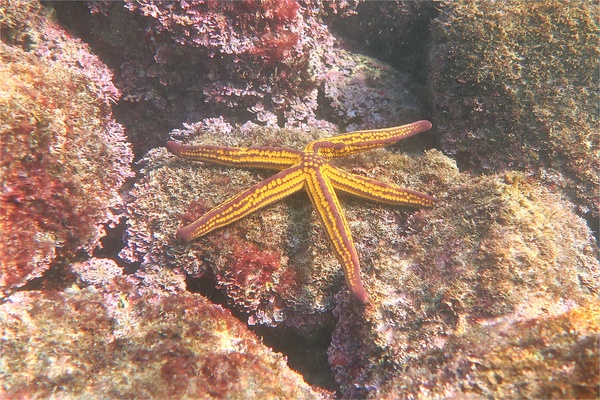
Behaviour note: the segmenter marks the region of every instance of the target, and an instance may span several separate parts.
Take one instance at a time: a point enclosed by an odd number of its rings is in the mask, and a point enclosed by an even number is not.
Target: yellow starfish
[[[337,257],[343,266],[347,283],[353,295],[364,304],[370,301],[360,276],[359,261],[348,224],[334,189],[375,201],[395,205],[420,206],[433,206],[435,198],[425,194],[350,173],[340,169],[329,163],[330,159],[386,146],[413,135],[431,129],[430,121],[421,120],[407,125],[384,129],[360,131],[313,141],[302,151],[287,148],[267,147],[236,148],[204,145],[188,146],[172,141],[167,141],[167,149],[172,153],[183,158],[230,166],[280,170],[282,171],[219,205],[191,224],[179,230],[176,236],[188,242],[213,230],[227,225],[304,188],[307,192],[325,229]]]

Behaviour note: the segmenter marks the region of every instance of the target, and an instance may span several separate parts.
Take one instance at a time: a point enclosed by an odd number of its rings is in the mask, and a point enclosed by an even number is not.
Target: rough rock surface
[[[600,375],[598,360],[600,356],[600,303],[596,301],[557,316],[545,316],[515,323],[504,322],[490,326],[481,326],[464,335],[452,338],[443,348],[434,348],[425,352],[416,359],[411,361],[408,367],[370,397],[380,399],[391,399],[408,398],[418,399],[441,398],[500,398],[591,399],[599,397]]]
[[[0,79],[2,231],[1,278],[10,280],[0,306],[0,372],[0,397],[88,397],[107,390],[112,397],[324,397],[332,393],[312,389],[239,320],[212,302],[219,302],[257,330],[289,343],[290,366],[311,358],[291,359],[296,338],[320,337],[320,358],[330,341],[329,362],[343,398],[520,397],[598,397],[598,249],[580,215],[597,212],[598,160],[595,103],[598,93],[597,4],[518,1],[496,4],[460,2],[430,3],[327,1],[189,2],[54,2],[57,18],[94,50],[59,27],[36,1],[0,2]],[[432,104],[434,129],[393,147],[334,161],[344,170],[432,194],[440,200],[433,208],[417,210],[380,205],[340,195],[356,245],[371,304],[362,308],[353,300],[307,195],[300,193],[186,245],[175,240],[175,232],[227,198],[270,176],[271,172],[221,167],[178,159],[164,150],[167,132],[182,142],[248,146],[277,145],[302,149],[310,140],[356,129],[385,127],[428,117],[427,102]],[[122,203],[117,191],[129,173],[131,154],[110,110],[114,112],[141,158],[135,186],[123,191],[127,202],[125,243],[120,266],[107,259],[87,258],[104,233],[102,223],[114,223]],[[306,380],[323,370],[306,365]],[[408,155],[398,150],[442,148]],[[435,18],[432,37],[426,25]],[[432,62],[425,68],[430,45]],[[211,294],[211,300],[191,291]]]
[[[432,176],[431,191],[440,201],[433,209],[412,214],[407,221],[392,227],[402,233],[397,235],[391,234],[396,243],[378,247],[369,272],[365,274],[366,285],[374,300],[373,307],[359,310],[345,294],[337,296],[335,314],[339,319],[329,351],[330,362],[345,395],[349,397],[360,397],[376,389],[391,376],[410,367],[410,360],[421,357],[425,349],[438,348],[443,350],[446,340],[482,326],[556,315],[598,298],[600,291],[600,264],[598,260],[598,249],[584,220],[574,214],[571,205],[536,182],[514,172],[497,175],[475,177],[457,171],[454,162],[432,150],[420,160],[421,169],[413,168],[418,174]],[[382,229],[376,237],[389,237],[389,228]]]
[[[311,1],[209,2],[192,0],[185,2],[96,2],[88,4],[56,3],[61,20],[95,47],[115,72],[115,84],[124,94],[117,111],[126,128],[139,157],[149,149],[161,146],[167,132],[186,123],[192,123],[207,118],[223,118],[241,125],[249,121],[262,125],[331,129],[332,125],[349,126],[348,130],[397,125],[405,121],[423,117],[421,100],[407,106],[405,92],[412,92],[410,97],[422,99],[424,91],[403,73],[393,70],[386,63],[345,49],[334,37],[324,19],[326,15],[337,20],[352,12],[356,3],[343,1]]]
[[[142,261],[142,269],[149,265],[171,265],[194,277],[204,276],[209,270],[215,285],[223,290],[232,306],[249,315],[249,322],[273,326],[280,324],[308,329],[319,324],[336,305],[348,309],[350,321],[371,317],[378,320],[386,315],[396,324],[435,312],[429,318],[447,320],[439,329],[461,329],[474,323],[529,310],[534,317],[541,307],[560,307],[562,301],[578,302],[597,292],[598,265],[595,245],[583,220],[573,214],[569,204],[535,182],[517,173],[486,177],[474,177],[459,173],[454,163],[437,151],[430,151],[420,158],[414,158],[385,149],[339,160],[338,165],[350,171],[436,195],[441,202],[430,210],[411,210],[363,202],[343,196],[342,203],[350,224],[361,262],[363,279],[376,304],[395,304],[385,311],[375,308],[375,314],[366,314],[351,301],[333,297],[340,291],[346,294],[341,267],[331,252],[325,235],[305,194],[298,194],[188,244],[179,243],[174,237],[177,229],[193,221],[214,206],[268,177],[272,173],[210,165],[179,159],[158,148],[143,159],[143,176],[132,192],[136,200],[129,205],[128,243],[121,255],[132,261]],[[234,146],[273,145],[300,148],[314,138],[328,136],[322,132],[262,128],[251,124],[235,129],[220,120],[202,122],[172,134],[188,142]],[[365,361],[374,354],[365,346]],[[351,357],[356,353],[343,348],[341,352]],[[343,327],[346,315],[339,311]],[[426,342],[431,333],[423,333]],[[380,321],[374,321],[378,330]]]
[[[155,287],[151,290],[136,278],[120,276],[120,267],[109,261],[93,259],[85,263],[72,266],[72,270],[79,275],[79,283],[62,292],[48,291],[31,291],[14,294],[0,306],[0,328],[3,333],[0,359],[3,375],[0,385],[0,398],[91,397],[136,398],[288,398],[315,399],[329,396],[325,391],[314,391],[299,375],[288,368],[284,357],[261,344],[257,337],[227,311],[196,294],[182,293],[168,294]]]
[[[120,96],[113,84],[111,72],[81,41],[70,36],[47,17],[39,3],[17,2],[2,3],[0,7],[2,38],[0,45],[0,152],[0,232],[0,297],[40,275],[52,265],[66,264],[81,253],[90,253],[99,245],[105,224],[118,222],[117,210],[123,203],[117,191],[126,178],[132,175],[130,165],[132,154],[124,136],[123,128],[113,120],[110,104]]]
[[[434,123],[442,134],[443,149],[470,169],[487,172],[507,170],[519,170],[536,177],[549,187],[559,189],[576,205],[581,214],[590,213],[597,216],[600,209],[600,146],[598,102],[600,87],[597,63],[600,53],[598,38],[600,16],[597,4],[588,1],[570,2],[549,0],[536,2],[512,1],[502,3],[459,1],[444,2],[441,14],[434,22],[434,43],[431,51],[430,76],[435,112]]]

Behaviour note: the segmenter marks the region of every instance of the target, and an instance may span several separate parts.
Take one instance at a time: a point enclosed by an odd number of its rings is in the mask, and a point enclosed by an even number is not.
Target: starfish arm
[[[168,141],[166,145],[167,149],[172,153],[183,158],[229,166],[283,170],[301,162],[301,152],[296,150],[284,148],[270,147],[259,147],[247,148],[225,147],[205,145],[199,145],[195,146],[185,145],[172,141]]]
[[[181,229],[177,233],[177,237],[182,239],[187,242],[204,235],[213,230],[227,225],[240,219],[259,209],[276,202],[293,193],[302,189],[305,181],[305,173],[300,165],[285,170],[256,185],[216,207],[211,210],[199,219]]]
[[[330,167],[325,170],[326,175],[330,180],[335,189],[370,200],[395,205],[403,205],[417,207],[425,207],[432,206],[436,202],[435,198],[424,193],[408,189],[405,189],[395,185],[386,183],[350,173],[335,167]]]
[[[306,180],[306,188],[310,198],[326,230],[327,235],[330,241],[336,255],[344,269],[346,280],[351,292],[357,299],[363,303],[369,303],[368,294],[364,288],[360,275],[360,271],[359,260],[352,239],[349,227],[331,183],[323,175],[318,169],[311,169]]]
[[[310,142],[304,151],[309,152],[315,152],[329,159],[337,157],[341,157],[372,149],[383,147],[419,133],[429,130],[433,126],[430,122],[425,120],[421,120],[409,124],[391,128],[359,131]]]

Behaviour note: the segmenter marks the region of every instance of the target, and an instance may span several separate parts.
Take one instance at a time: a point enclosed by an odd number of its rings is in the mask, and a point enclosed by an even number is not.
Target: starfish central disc
[[[324,165],[327,164],[327,160],[323,157],[316,154],[310,153],[306,153],[302,154],[302,164],[304,167],[313,168],[320,168]]]
[[[428,207],[434,204],[435,198],[426,194],[350,173],[334,166],[329,160],[389,145],[405,138],[430,129],[432,124],[428,121],[422,120],[398,127],[355,132],[313,141],[303,151],[277,147],[262,147],[244,148],[201,145],[189,146],[170,141],[166,144],[170,152],[183,158],[230,166],[280,170],[280,172],[226,201],[213,209],[191,224],[179,230],[176,235],[187,242],[238,220],[253,212],[276,202],[302,189],[306,190],[324,228],[333,250],[344,269],[347,284],[353,295],[362,303],[369,303],[369,297],[362,283],[359,261],[348,224],[337,196],[336,190],[374,201],[388,204],[418,207]]]

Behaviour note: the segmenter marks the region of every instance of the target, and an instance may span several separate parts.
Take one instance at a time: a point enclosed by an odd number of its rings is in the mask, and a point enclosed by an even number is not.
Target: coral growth
[[[144,291],[144,284],[133,278],[120,276],[115,263],[93,260],[84,264],[74,265],[73,270],[81,274],[81,284],[93,284],[87,287],[75,286],[62,293],[49,291],[18,292],[0,306],[0,323],[3,333],[2,355],[3,377],[0,387],[0,397],[96,397],[98,393],[115,398],[250,398],[324,398],[328,393],[311,389],[298,374],[287,367],[284,357],[261,344],[257,337],[227,311],[210,303],[200,295],[180,293],[169,295],[157,288],[152,291]]]
[[[29,2],[4,3],[0,10],[2,29],[10,32],[0,44],[0,121],[1,156],[0,160],[1,214],[0,287],[4,293],[42,274],[51,264],[68,262],[81,252],[90,252],[99,245],[105,223],[113,223],[118,220],[115,210],[123,204],[117,191],[125,178],[131,175],[129,164],[133,155],[125,141],[122,127],[113,120],[109,103],[118,97],[118,92],[111,82],[111,72],[78,40],[72,38],[46,18],[41,8]]]
[[[434,22],[436,42],[432,49],[430,73],[436,112],[433,123],[441,128],[445,152],[456,155],[460,161],[481,171],[521,170],[562,191],[578,206],[580,212],[598,215],[600,203],[597,190],[600,185],[600,137],[598,133],[599,117],[597,104],[600,86],[597,63],[600,52],[598,41],[599,20],[598,7],[591,2],[568,2],[549,0],[534,2],[475,3],[467,1],[446,2],[439,18]]]

